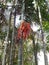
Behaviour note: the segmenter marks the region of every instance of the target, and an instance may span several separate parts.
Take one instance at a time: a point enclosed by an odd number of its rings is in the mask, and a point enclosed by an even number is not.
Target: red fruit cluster
[[[31,30],[30,23],[28,23],[24,21],[24,23],[23,21],[17,31],[17,38],[20,39],[22,38],[25,39],[29,36]]]

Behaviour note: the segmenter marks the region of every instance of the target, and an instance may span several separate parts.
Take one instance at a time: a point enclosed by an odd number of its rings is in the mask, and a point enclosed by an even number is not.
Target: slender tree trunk
[[[7,33],[7,37],[6,37],[4,45],[5,45],[4,48],[3,56],[2,61],[2,65],[6,65],[6,53],[8,41],[9,33],[9,25],[8,23]]]
[[[2,61],[2,65],[6,65],[6,53],[7,45],[7,41],[6,41],[3,54],[2,58],[3,56]]]
[[[46,54],[46,45],[44,39],[44,33],[42,27],[42,19],[40,9],[39,5],[38,7],[39,16],[40,24],[41,32],[43,44],[43,48],[44,56],[45,65],[48,65],[48,62]]]
[[[10,58],[9,65],[14,65],[14,61],[15,49],[15,27],[16,15],[17,4],[18,0],[16,2],[16,3],[14,16],[14,20],[13,27],[12,38],[11,48],[10,53]],[[15,5],[15,0],[14,1],[13,5],[14,3]]]
[[[34,53],[35,61],[35,65],[38,65],[37,53],[36,45],[35,42],[34,33],[32,34],[33,36],[33,43]],[[34,4],[35,10],[37,9],[36,5],[36,1],[34,0]]]
[[[23,65],[23,39],[20,39],[19,47],[18,54],[18,65]],[[22,9],[21,13],[22,11],[21,17],[22,21],[24,19],[24,15],[25,5],[25,0],[23,0],[22,3]]]
[[[3,54],[2,58],[3,56],[2,61],[2,65],[6,65],[6,57],[7,47],[9,39],[9,35],[10,25],[10,21],[8,21],[7,33],[7,35],[5,39],[4,48]]]
[[[19,45],[18,56],[18,65],[23,65],[23,61],[22,63],[23,57],[22,58],[23,54],[23,41],[22,40],[18,41],[20,42]]]
[[[9,65],[9,60],[10,60],[10,44],[9,44],[9,47],[8,47],[9,49],[8,50],[9,52],[8,52],[8,65]],[[9,19],[9,30],[10,30],[10,26],[11,26],[11,17],[12,17],[12,10],[10,14],[10,19]],[[10,41],[12,40],[9,37]],[[9,31],[9,34],[10,34],[10,31]],[[9,36],[10,37],[10,36]]]
[[[46,47],[44,39],[44,35],[42,27],[42,19],[40,9],[39,5],[37,6],[35,6],[35,11],[37,7],[38,8],[38,12],[39,16],[40,25],[42,37],[43,45],[43,49],[44,55],[45,65],[48,65],[47,61],[48,63],[46,53]],[[37,4],[36,0],[33,0],[36,2],[33,4]]]
[[[12,38],[11,46],[10,57],[9,65],[13,65],[13,59],[14,55],[13,55],[15,42],[14,37],[15,39],[15,26],[16,14],[16,9],[15,7],[15,11],[14,20],[13,27]]]
[[[35,46],[35,42],[34,33],[33,36],[33,43],[34,53],[35,61],[35,65],[38,65],[37,53],[36,44]]]

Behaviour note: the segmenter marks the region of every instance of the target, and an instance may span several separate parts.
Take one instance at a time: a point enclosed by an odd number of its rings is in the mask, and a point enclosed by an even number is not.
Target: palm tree
[[[48,65],[46,53],[46,48],[44,39],[44,35],[42,25],[42,19],[40,9],[40,7],[38,3],[39,1],[38,2],[35,0],[34,1],[34,6],[36,11],[38,8],[38,13],[40,25],[42,38],[43,45],[43,49],[44,55],[45,65]],[[36,58],[36,60],[37,60],[37,59]]]
[[[13,61],[14,55],[13,56],[14,53],[15,48],[14,50],[15,47],[15,39],[14,41],[15,35],[15,26],[16,14],[16,6],[15,8],[14,19],[13,27],[12,36],[11,47],[10,54],[10,58],[9,65],[13,65]]]
[[[33,44],[34,53],[35,61],[35,65],[38,65],[37,53],[37,51],[35,41],[35,33],[32,34],[33,38],[32,36]]]
[[[41,30],[42,39],[43,45],[43,49],[44,55],[45,65],[49,65],[48,64],[46,53],[46,45],[44,39],[44,33],[42,27],[42,19],[40,9],[39,5],[38,7],[39,17]]]
[[[20,39],[19,44],[18,56],[18,65],[23,65],[23,39]],[[24,19],[24,15],[25,5],[25,0],[23,0],[22,3],[22,9],[21,13],[22,11],[21,16],[22,21]]]
[[[5,37],[5,41],[4,45],[5,43],[3,54],[2,61],[2,65],[5,65],[6,63],[6,56],[7,46],[8,42],[9,32],[9,24],[8,22],[7,34],[6,39]],[[1,22],[4,23],[4,22],[5,21]],[[5,17],[5,16],[4,15],[4,17]],[[4,19],[4,18],[3,17],[3,19]],[[5,20],[6,20],[6,19],[5,18]]]
[[[39,2],[34,1],[36,2],[35,5],[37,3],[38,12],[40,25],[42,38],[43,45],[43,49],[44,55],[45,65],[49,65],[48,64],[46,53],[46,45],[44,39],[44,34],[42,26],[42,18],[41,14],[40,7],[38,3]]]

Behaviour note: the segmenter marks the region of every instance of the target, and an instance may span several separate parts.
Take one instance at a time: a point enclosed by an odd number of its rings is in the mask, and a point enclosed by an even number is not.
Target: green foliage
[[[38,12],[38,8],[36,11],[35,9],[33,1],[35,0],[27,0],[25,1],[26,5],[25,3],[26,7],[25,12],[26,13],[31,17],[31,20],[38,22],[39,22],[39,18],[38,14],[39,16]],[[36,0],[37,3],[36,4],[38,3],[37,8],[39,4],[40,8],[40,9],[43,22],[44,21],[49,21],[49,18],[48,7],[45,0]]]
[[[47,39],[47,43],[49,43],[49,35],[45,38]]]
[[[43,24],[43,29],[47,32],[49,32],[49,22],[48,21],[44,21]]]
[[[46,49],[49,53],[49,45],[47,43],[46,47]]]
[[[31,44],[29,45],[30,40],[27,40],[24,44],[24,53],[23,51],[24,55],[23,54],[24,58],[24,65],[31,65],[32,63],[33,51],[33,45]]]
[[[40,47],[39,43],[36,43],[35,49],[36,47],[37,52],[40,52],[41,46]]]
[[[7,33],[5,32],[0,32],[0,39],[4,39]]]
[[[13,0],[6,0],[7,2],[11,2]]]
[[[48,10],[47,6],[45,4],[40,6],[41,7],[41,11],[42,19],[45,21],[49,21],[49,17]]]
[[[44,4],[45,2],[45,0],[35,0],[37,1],[39,6],[40,6],[41,10],[42,19],[44,22],[43,23],[43,27],[44,31],[49,32],[49,21],[48,23],[49,19],[49,16],[48,11],[45,10],[48,9],[46,4]],[[28,41],[24,43],[23,47],[24,49],[23,48],[24,56],[24,65],[32,65],[32,60],[34,49],[33,48],[33,44],[28,45],[29,43],[29,39]],[[39,22],[38,12],[38,8],[37,11],[35,10],[34,5],[32,2],[34,1],[32,0],[25,0],[25,7],[26,5],[25,9],[25,13],[26,13],[30,16],[32,21],[38,21]],[[18,48],[16,48],[16,58],[14,60],[14,65],[16,65],[18,61]],[[7,33],[6,32],[2,33],[4,32],[0,32],[0,39],[6,38],[5,37]],[[36,44],[36,47],[35,47],[38,52],[39,52],[39,51],[41,48],[42,47],[38,44]],[[12,37],[12,29],[10,29],[9,33],[10,31],[9,37],[10,41]],[[6,8],[6,6],[0,3],[0,7],[5,8]],[[47,37],[47,43],[49,43],[49,34]],[[47,49],[49,52],[49,45],[47,45],[46,47],[46,51]],[[6,0],[7,2],[11,2],[13,0]],[[32,35],[30,35],[30,38],[32,38]],[[28,19],[29,19],[29,18],[28,17]],[[1,57],[0,56],[0,58],[1,58]],[[33,63],[33,65],[34,65],[34,64]]]
[[[7,6],[2,3],[0,3],[0,7],[4,9],[7,8],[5,7]]]

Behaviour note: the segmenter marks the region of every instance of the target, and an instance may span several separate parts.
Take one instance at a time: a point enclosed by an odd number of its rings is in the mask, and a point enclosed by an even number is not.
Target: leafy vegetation
[[[3,53],[1,53],[0,58],[1,61],[2,61],[2,65],[8,64],[8,65],[22,65],[23,62],[24,62],[24,65],[38,65],[38,61],[37,61],[38,59],[37,59],[37,53],[40,52],[41,49],[44,50],[44,52],[48,51],[49,52],[49,9],[48,9],[47,2],[45,0],[26,0],[23,3],[22,0],[18,0],[18,3],[17,4],[15,3],[16,1],[15,0],[13,1],[13,0],[6,0],[5,2],[3,1],[3,2],[0,2],[0,13],[1,13],[1,16],[0,19],[1,21],[0,21],[0,40],[3,40],[3,43],[0,48],[1,48],[1,50]],[[20,28],[21,29],[21,31],[19,30],[18,33],[17,33],[17,28],[15,27],[15,22],[18,22],[16,21],[16,17],[18,13],[18,15],[22,15],[23,14],[23,16],[25,16],[26,17],[25,22],[27,21],[28,22],[23,25],[20,24],[19,28],[18,29]],[[30,27],[32,23],[34,23],[34,22],[37,23],[37,25],[39,25],[40,26],[40,29],[34,32],[34,30],[31,29]],[[10,14],[9,18],[10,17],[9,19],[11,20],[7,21],[5,16],[4,16],[5,13],[4,13],[6,9],[7,11],[10,11],[10,13],[12,12],[12,14]],[[8,7],[6,3],[10,3],[13,2],[12,8],[11,8],[11,12],[10,9],[8,9]],[[45,55],[46,55],[46,52],[44,56],[46,58],[45,60],[45,65],[49,65],[47,64],[47,60],[46,60],[47,59]],[[2,28],[3,28],[4,25],[6,29],[6,31],[3,32]],[[19,42],[17,42],[17,34],[18,34],[18,37],[20,37],[20,40],[18,40]],[[46,35],[44,36],[43,34],[43,31],[44,31],[44,33],[46,33]],[[22,33],[21,32],[23,31],[23,38],[22,38]],[[46,36],[46,40],[44,41],[44,38]],[[28,37],[29,32],[30,32],[30,36]],[[44,44],[45,44],[46,41],[46,48]],[[29,22],[29,27],[27,24]],[[21,13],[18,12],[23,11]],[[21,20],[23,17],[21,16]],[[39,16],[39,13],[40,13],[40,16]],[[40,9],[38,7],[40,7]],[[29,30],[29,32],[27,32]],[[30,32],[30,30],[32,31]],[[35,37],[37,38],[35,39]],[[25,40],[23,38],[25,38]],[[7,15],[8,15],[8,12]],[[42,17],[40,18],[40,17]],[[36,36],[37,35],[37,37]],[[40,35],[38,36],[38,35]],[[38,37],[40,37],[38,38]],[[37,41],[37,40],[39,40]],[[2,56],[2,55],[4,55]],[[2,58],[3,57],[3,59]],[[25,5],[25,6],[24,5]],[[9,7],[10,7],[10,6]],[[26,26],[26,27],[25,27]],[[6,27],[7,27],[7,28]],[[42,31],[42,32],[41,31]],[[25,33],[24,33],[25,32]],[[19,33],[20,33],[20,34]],[[38,34],[37,34],[38,33]],[[21,34],[21,35],[20,34]],[[42,38],[42,39],[41,39]],[[6,54],[5,54],[6,53]],[[23,59],[22,59],[23,58]],[[19,62],[19,63],[18,63]]]

